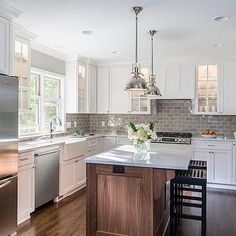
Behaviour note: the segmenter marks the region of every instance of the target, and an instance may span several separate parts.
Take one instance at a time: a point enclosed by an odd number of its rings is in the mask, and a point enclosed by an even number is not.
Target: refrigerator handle
[[[1,189],[10,184],[11,182],[11,180],[8,181],[2,184],[0,184],[0,189]]]

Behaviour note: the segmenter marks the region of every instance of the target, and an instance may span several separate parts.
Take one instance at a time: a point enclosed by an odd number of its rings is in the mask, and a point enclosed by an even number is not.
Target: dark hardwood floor
[[[51,203],[40,209],[32,215],[32,218],[18,227],[17,234],[19,236],[86,236],[86,207],[85,209],[86,198],[85,189],[82,192],[76,193],[56,204]],[[207,196],[207,236],[236,236],[236,191],[224,190],[209,189]],[[179,232],[178,236],[200,236],[200,223],[195,221],[183,220]]]

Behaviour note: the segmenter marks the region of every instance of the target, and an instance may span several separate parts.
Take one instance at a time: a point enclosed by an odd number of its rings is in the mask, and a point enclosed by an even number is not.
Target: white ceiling
[[[236,56],[236,49],[235,45],[236,39],[236,0],[145,0],[141,1],[129,0],[40,0],[7,0],[7,3],[15,7],[24,13],[15,21],[22,25],[28,30],[38,35],[36,41],[47,46],[55,49],[65,54],[70,55],[78,54],[104,62],[126,62],[133,61],[134,55],[134,41],[135,23],[134,15],[130,10],[133,5],[142,5],[145,9],[140,13],[139,22],[139,59],[142,61],[149,61],[150,57],[150,41],[147,32],[150,29],[157,29],[159,32],[155,40],[156,57],[161,60],[191,59],[209,57],[229,57]],[[213,18],[222,15],[230,16],[230,20],[223,22],[214,22]],[[80,32],[84,30],[89,30],[93,31],[93,35],[84,35]],[[216,48],[212,46],[217,43],[222,43],[224,47]],[[115,55],[111,53],[114,51],[120,51],[121,53]]]

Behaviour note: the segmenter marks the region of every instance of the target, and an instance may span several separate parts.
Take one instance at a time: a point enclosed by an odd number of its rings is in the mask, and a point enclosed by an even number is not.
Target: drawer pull
[[[208,144],[210,145],[207,146],[214,147],[215,145]]]
[[[74,162],[77,163],[79,161],[77,160]]]
[[[20,159],[20,161],[25,161],[30,159],[28,158],[24,158]]]

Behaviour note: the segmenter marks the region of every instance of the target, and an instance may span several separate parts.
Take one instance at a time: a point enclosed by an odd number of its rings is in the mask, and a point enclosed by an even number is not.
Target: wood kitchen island
[[[187,169],[191,156],[187,154],[175,155],[177,154],[153,150],[143,159],[134,155],[134,146],[126,145],[86,159],[87,171],[87,224],[86,232],[87,236],[144,236],[163,235],[167,226],[169,217],[169,188],[168,181],[173,178],[177,169]]]

